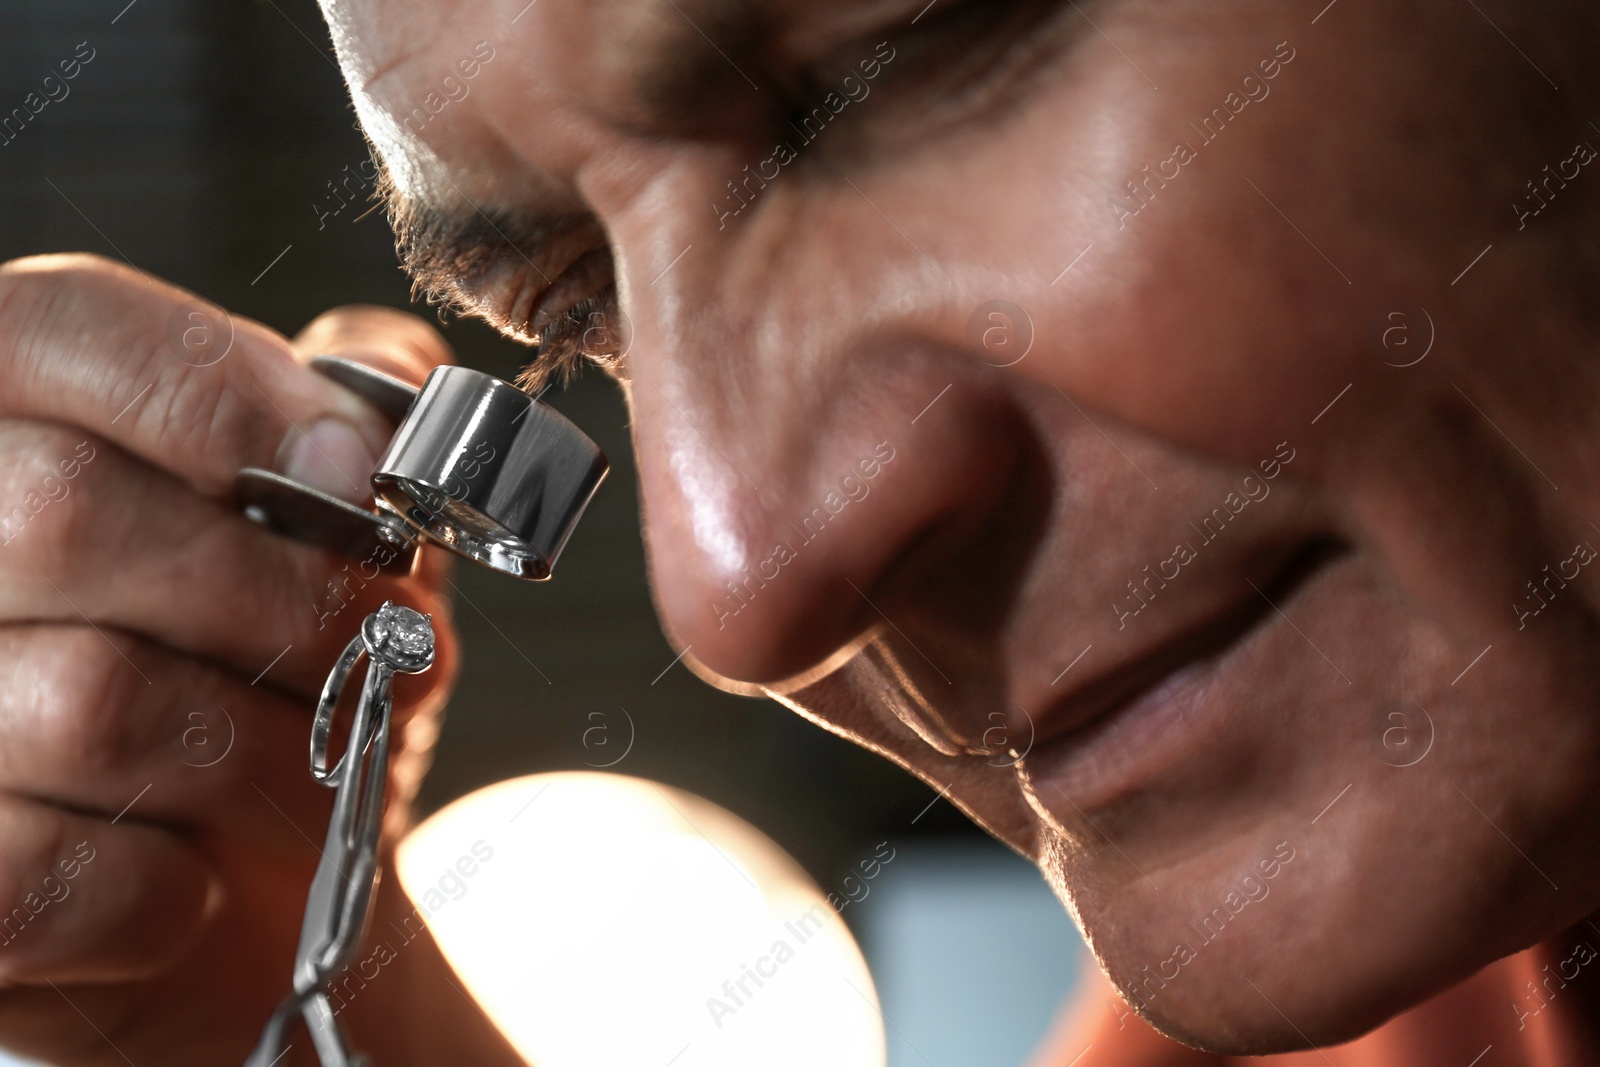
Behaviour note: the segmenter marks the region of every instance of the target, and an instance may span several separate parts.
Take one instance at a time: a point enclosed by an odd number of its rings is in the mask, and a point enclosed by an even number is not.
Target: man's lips
[[[1081,730],[1118,710],[1191,664],[1210,659],[1237,643],[1322,568],[1344,553],[1345,545],[1322,538],[1304,543],[1291,552],[1265,582],[1252,584],[1243,574],[1240,578],[1241,596],[1198,622],[1159,639],[1118,666],[1090,678],[1052,702],[1047,686],[1014,702],[1008,728],[1011,737],[1020,740],[1031,739],[1031,744],[1012,746],[1019,749],[1041,745]]]

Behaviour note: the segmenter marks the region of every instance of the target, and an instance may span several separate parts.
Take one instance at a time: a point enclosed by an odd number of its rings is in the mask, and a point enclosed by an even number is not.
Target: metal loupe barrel
[[[525,579],[546,580],[583,510],[608,471],[607,461],[596,445],[564,416],[503,381],[461,367],[440,367],[432,372],[375,471],[372,482],[378,501],[416,531],[494,569]]]

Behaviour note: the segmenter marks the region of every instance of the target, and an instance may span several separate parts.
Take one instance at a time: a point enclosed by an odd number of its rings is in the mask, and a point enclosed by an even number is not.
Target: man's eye
[[[609,249],[600,246],[581,255],[552,279],[529,264],[508,264],[515,282],[504,293],[491,295],[490,321],[503,331],[535,347],[536,357],[519,375],[518,385],[536,392],[552,382],[570,380],[586,358],[612,372],[625,354],[631,335],[618,308],[613,262]]]

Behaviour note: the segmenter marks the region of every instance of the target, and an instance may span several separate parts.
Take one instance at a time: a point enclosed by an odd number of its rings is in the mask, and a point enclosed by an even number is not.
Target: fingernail
[[[364,503],[371,497],[370,480],[378,459],[356,428],[341,419],[327,417],[314,423],[304,433],[292,428],[281,449],[278,469],[287,477],[353,503]]]

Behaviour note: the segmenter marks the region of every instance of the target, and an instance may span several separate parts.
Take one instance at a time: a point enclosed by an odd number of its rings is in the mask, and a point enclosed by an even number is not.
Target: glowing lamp
[[[602,773],[558,773],[518,778],[472,793],[429,818],[399,845],[398,878],[474,998],[524,1058],[538,1067],[817,1067],[882,1067],[887,1055],[878,998],[861,953],[841,919],[795,861],[747,822],[699,797],[645,780]]]

